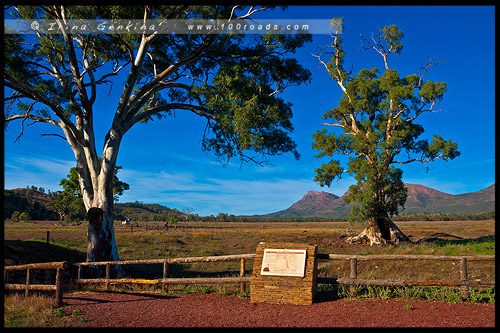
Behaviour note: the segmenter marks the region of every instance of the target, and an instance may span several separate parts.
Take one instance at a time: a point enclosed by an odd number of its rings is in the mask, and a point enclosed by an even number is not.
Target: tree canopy
[[[111,86],[114,78],[129,69],[112,128],[122,135],[136,124],[171,115],[176,110],[190,111],[207,119],[207,128],[203,142],[203,149],[212,151],[224,161],[234,156],[250,159],[244,152],[254,150],[263,156],[292,151],[297,157],[296,145],[287,134],[293,130],[291,105],[276,95],[287,87],[307,82],[311,74],[293,58],[285,57],[312,39],[308,34],[280,34],[268,33],[261,36],[239,34],[92,34],[70,34],[63,29],[61,34],[38,34],[34,40],[21,35],[9,34],[5,36],[6,86],[12,90],[7,107],[6,120],[21,119],[49,123],[62,128],[68,138],[83,146],[92,139],[87,124],[92,118],[93,107],[101,86]],[[77,18],[138,19],[146,18],[159,20],[182,19],[244,19],[260,9],[225,6],[85,6],[59,7],[40,6],[36,7],[16,7],[12,17],[55,19],[62,27],[68,20]],[[113,131],[109,131],[106,146],[110,142]],[[61,120],[56,122],[54,115]]]
[[[267,156],[290,152],[299,157],[295,142],[288,136],[293,130],[291,105],[277,95],[287,87],[309,82],[310,72],[301,66],[295,58],[287,56],[312,39],[310,34],[281,34],[271,32],[261,35],[211,33],[207,34],[92,34],[72,33],[62,28],[70,19],[87,18],[112,20],[121,18],[166,20],[177,19],[246,19],[256,12],[267,8],[231,6],[58,6],[14,7],[11,11],[11,17],[31,19],[54,19],[61,28],[61,34],[45,34],[38,31],[34,39],[18,33],[5,35],[5,82],[8,94],[6,101],[6,124],[14,120],[49,123],[63,130],[54,134],[67,140],[74,152],[78,163],[77,169],[85,184],[82,193],[95,200],[93,190],[89,185],[95,177],[104,177],[110,183],[112,164],[116,163],[117,151],[122,136],[135,124],[171,115],[175,111],[188,111],[205,118],[207,123],[202,142],[202,148],[213,152],[224,163],[236,155],[243,160],[261,161]],[[97,162],[93,123],[94,112],[104,112],[94,109],[97,96],[107,86],[111,89],[118,76],[126,78],[112,125],[105,139],[102,158],[104,163]],[[258,153],[258,157],[249,155],[250,150]]]

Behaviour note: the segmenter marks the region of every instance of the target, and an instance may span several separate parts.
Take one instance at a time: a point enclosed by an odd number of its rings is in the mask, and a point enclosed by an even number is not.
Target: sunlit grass
[[[404,288],[398,287],[362,286],[330,285],[323,284],[318,286],[317,298],[321,300],[344,299],[390,299],[397,298],[423,300],[439,301],[455,303],[463,302],[461,291],[457,288],[421,287],[422,286]],[[485,288],[481,289],[469,288],[469,297],[468,301],[472,303],[495,303],[495,288]]]
[[[41,295],[33,295],[28,297],[18,294],[9,294],[4,296],[4,327],[10,328],[17,327],[78,327],[82,321],[81,316],[73,315],[66,315],[62,309],[54,307],[54,298]]]

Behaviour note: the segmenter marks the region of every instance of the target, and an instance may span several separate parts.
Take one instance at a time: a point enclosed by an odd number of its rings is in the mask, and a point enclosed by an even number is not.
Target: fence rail
[[[5,290],[25,290],[27,296],[31,290],[55,290],[57,304],[61,306],[63,293],[61,270],[68,270],[71,266],[78,267],[77,279],[71,279],[71,283],[78,284],[91,284],[95,283],[116,284],[162,284],[162,289],[171,284],[228,284],[239,283],[241,292],[245,291],[247,283],[251,282],[251,276],[245,276],[245,261],[255,259],[255,254],[241,254],[237,255],[195,257],[142,260],[109,261],[101,262],[85,262],[70,264],[66,262],[56,262],[28,264],[4,267]],[[318,253],[317,260],[348,260],[350,264],[350,278],[322,277],[316,277],[316,283],[355,285],[390,286],[406,287],[411,286],[427,286],[460,287],[464,298],[468,298],[468,287],[495,287],[495,282],[468,281],[467,266],[467,261],[495,261],[495,255],[462,256],[407,255],[352,255],[326,254]],[[460,265],[460,276],[457,280],[449,281],[401,281],[378,279],[374,280],[366,279],[361,279],[357,277],[358,270],[357,265],[358,261],[368,261],[371,260],[427,260],[458,261]],[[235,261],[240,259],[240,277],[175,278],[169,276],[169,264],[205,262]],[[153,279],[129,278],[110,278],[110,269],[112,265],[130,265],[133,264],[163,264],[163,278]],[[30,271],[34,269],[56,269],[56,281],[54,285],[30,284]],[[87,266],[106,266],[106,278],[98,278],[86,279],[81,276],[81,268]],[[26,284],[11,284],[7,283],[8,272],[14,270],[26,270]]]
[[[453,261],[457,261],[463,259],[471,261],[495,261],[495,255],[488,255],[466,256],[456,256],[434,255],[352,255],[330,254],[323,254],[319,253],[317,256],[318,259],[339,260],[344,260],[357,259],[358,261],[381,260],[434,260]]]
[[[246,283],[251,281],[251,277],[245,277],[245,261],[254,259],[256,254],[243,254],[239,255],[213,256],[162,259],[144,260],[134,260],[76,263],[72,265],[78,267],[78,272],[77,279],[72,280],[71,283],[80,284],[106,283],[106,285],[113,284],[126,284],[130,283],[149,284],[161,284],[163,291],[166,285],[175,284],[225,284],[240,283],[240,290],[243,294],[246,288]],[[192,278],[168,278],[169,266],[171,264],[185,263],[206,262],[235,261],[240,260],[240,277]],[[159,279],[134,279],[126,278],[110,279],[110,269],[112,265],[128,265],[130,264],[163,264],[163,276]],[[81,268],[85,266],[106,266],[106,278],[83,279],[81,276]]]
[[[339,278],[317,277],[317,283],[324,283],[352,285],[393,286],[405,287],[410,286],[429,286],[460,287],[462,292],[462,297],[465,299],[469,297],[468,286],[481,287],[495,287],[495,282],[472,281],[468,280],[467,265],[467,261],[495,261],[495,255],[459,256],[414,255],[350,255],[328,254],[318,254],[316,259],[337,260],[350,260],[350,278]],[[403,281],[379,279],[357,279],[357,265],[358,261],[372,261],[374,260],[416,260],[451,261],[458,261],[460,264],[460,277],[458,280],[450,281],[439,280],[435,281]]]
[[[51,291],[55,291],[55,297],[57,306],[62,305],[63,290],[62,283],[63,283],[61,274],[62,270],[66,270],[70,267],[69,263],[64,261],[65,262],[59,262],[37,263],[9,266],[4,266],[4,290],[25,290],[25,295],[28,296],[31,290]],[[30,284],[30,272],[36,269],[56,269],[56,277],[54,285],[36,284]],[[8,279],[8,272],[15,270],[26,270],[26,280],[25,284],[13,284],[7,283]]]

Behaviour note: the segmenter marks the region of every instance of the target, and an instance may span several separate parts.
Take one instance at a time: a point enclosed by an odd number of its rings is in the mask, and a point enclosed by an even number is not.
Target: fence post
[[[105,278],[108,279],[110,278],[110,265],[108,262],[106,265],[106,269]],[[107,290],[109,290],[109,283],[110,282],[106,281],[105,288]]]
[[[56,299],[56,303],[58,307],[62,305],[63,293],[63,289],[62,291],[63,286],[62,281],[61,270],[62,269],[58,268],[56,270],[56,293],[55,297]]]
[[[354,257],[350,259],[350,278],[353,279],[357,279],[357,258]],[[356,291],[356,287],[354,284],[350,286],[350,290],[351,294],[355,295]]]
[[[46,244],[48,247],[49,243],[50,235],[50,231],[47,231],[46,238]]]
[[[162,292],[165,292],[165,280],[168,276],[169,265],[167,261],[165,260],[163,263],[163,275],[162,288]],[[168,285],[166,291],[168,292]]]
[[[356,279],[357,277],[357,258],[351,258],[350,261],[350,278],[352,279]]]
[[[240,277],[244,277],[245,273],[245,260],[246,259],[242,258],[240,260]],[[240,293],[243,294],[244,294],[246,289],[246,285],[245,282],[240,282]]]
[[[467,274],[467,259],[465,258],[461,258],[460,263],[460,269],[462,285],[461,289],[462,293],[462,297],[464,301],[465,300],[469,298],[469,292],[467,282],[468,279]]]
[[[26,274],[26,278],[25,293],[25,297],[28,297],[29,296],[29,292],[30,276],[30,270],[28,267],[26,271],[27,272]]]

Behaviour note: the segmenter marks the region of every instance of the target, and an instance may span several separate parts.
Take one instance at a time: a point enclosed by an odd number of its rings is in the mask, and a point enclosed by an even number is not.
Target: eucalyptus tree
[[[425,128],[416,121],[422,114],[439,112],[433,108],[442,100],[447,89],[446,83],[424,80],[431,66],[438,64],[430,59],[415,73],[403,77],[395,70],[390,67],[389,58],[395,54],[399,55],[403,48],[402,40],[403,33],[396,24],[379,29],[378,35],[372,35],[370,39],[363,38],[363,51],[376,51],[383,60],[382,73],[378,68],[362,69],[356,75],[344,68],[344,59],[345,55],[340,34],[336,32],[332,33],[333,43],[315,56],[342,90],[343,94],[337,106],[325,113],[322,117],[329,122],[321,124],[334,130],[328,131],[324,128],[315,132],[313,136],[313,148],[318,152],[316,158],[327,158],[328,162],[315,169],[316,174],[315,179],[321,186],[330,186],[333,180],[341,178],[344,173],[354,176],[357,183],[351,186],[345,199],[353,205],[349,217],[351,222],[358,221],[366,224],[366,228],[359,234],[346,239],[352,243],[366,241],[375,244],[408,240],[407,236],[390,220],[404,206],[407,196],[407,190],[402,181],[402,170],[394,166],[416,162],[425,163],[440,159],[447,161],[460,155],[457,144],[438,135],[434,135],[431,142],[426,139],[419,139]],[[348,156],[347,166],[343,165],[340,160],[334,159],[333,155],[340,156]],[[327,63],[321,58],[327,54],[331,56],[331,61]]]
[[[290,55],[312,39],[311,35],[296,33],[231,34],[215,30],[203,33],[163,33],[158,29],[144,29],[128,34],[108,29],[95,34],[73,28],[71,19],[105,19],[113,24],[121,19],[142,20],[145,26],[151,21],[164,23],[198,19],[229,23],[251,19],[257,12],[270,9],[264,7],[171,5],[167,6],[57,6],[11,7],[9,16],[15,18],[51,20],[58,33],[49,33],[38,28],[36,35],[18,34],[7,34],[4,39],[6,124],[19,119],[23,123],[44,123],[53,125],[57,132],[53,134],[67,141],[75,157],[82,197],[87,211],[102,209],[102,224],[89,225],[89,241],[103,239],[101,246],[89,246],[87,253],[91,260],[119,260],[112,223],[113,181],[114,171],[122,138],[132,127],[144,122],[165,117],[175,112],[191,112],[207,123],[202,138],[202,150],[211,151],[225,164],[230,158],[238,157],[243,161],[263,162],[270,156],[291,152],[299,159],[295,143],[289,135],[293,131],[291,104],[278,96],[287,87],[308,83],[311,74]],[[112,111],[114,116],[99,154],[94,129],[94,114]],[[99,94],[107,94],[110,88],[122,90],[117,104],[97,107],[96,101]]]

